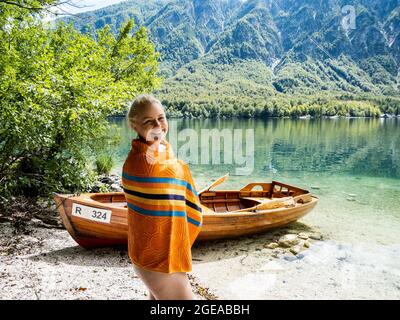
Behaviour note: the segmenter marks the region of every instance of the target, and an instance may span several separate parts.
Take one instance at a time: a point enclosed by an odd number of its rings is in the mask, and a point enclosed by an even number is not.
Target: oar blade
[[[229,175],[229,173],[217,179],[207,187],[202,189],[198,194],[200,194],[206,191],[209,191],[210,189],[215,187],[219,185],[228,179]]]

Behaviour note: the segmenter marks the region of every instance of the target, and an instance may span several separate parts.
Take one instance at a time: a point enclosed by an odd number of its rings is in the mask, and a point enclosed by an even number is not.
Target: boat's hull
[[[126,208],[112,205],[112,200],[108,203],[102,203],[91,199],[91,194],[82,194],[79,196],[72,196],[56,194],[55,199],[59,212],[65,227],[76,242],[83,247],[88,248],[119,245],[123,245],[127,244],[127,216],[128,212]],[[296,221],[308,213],[314,208],[318,201],[317,197],[311,197],[311,201],[294,207],[260,211],[261,212],[219,213],[213,212],[209,210],[203,214],[203,224],[197,240],[203,240],[229,238],[258,233],[274,228],[284,226]],[[109,223],[99,222],[76,216],[72,214],[73,203],[75,205],[81,205],[93,208],[111,211],[111,218]],[[109,193],[110,198],[115,197],[123,198],[123,193]]]

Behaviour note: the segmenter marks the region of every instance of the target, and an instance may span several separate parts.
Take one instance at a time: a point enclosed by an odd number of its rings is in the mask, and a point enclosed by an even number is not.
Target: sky
[[[103,7],[122,2],[126,1],[124,0],[71,0],[72,3],[80,7],[78,8],[64,5],[62,8],[69,13],[73,14],[80,13],[82,12],[95,10]]]

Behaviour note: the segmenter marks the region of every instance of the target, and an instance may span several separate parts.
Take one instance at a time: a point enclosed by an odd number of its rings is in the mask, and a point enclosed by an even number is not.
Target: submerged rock
[[[284,256],[283,259],[290,262],[297,260],[297,257],[295,256]]]

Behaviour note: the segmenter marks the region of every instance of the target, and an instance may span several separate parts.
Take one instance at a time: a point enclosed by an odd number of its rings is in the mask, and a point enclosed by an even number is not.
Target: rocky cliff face
[[[88,23],[98,28],[109,22],[116,31],[126,18],[134,18],[138,25],[143,25],[147,27],[157,48],[162,54],[161,69],[168,78],[180,73],[183,69],[201,65],[233,64],[236,60],[262,62],[274,75],[274,81],[271,85],[274,90],[285,92],[300,90],[307,88],[347,91],[360,91],[395,94],[400,62],[400,5],[398,0],[319,0],[212,0],[188,0],[142,1],[137,0],[126,2],[89,13],[83,13],[79,19],[74,18],[76,28],[86,31]]]

